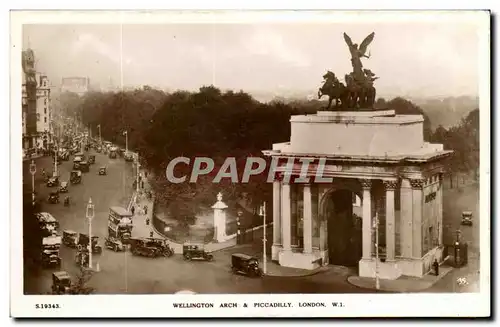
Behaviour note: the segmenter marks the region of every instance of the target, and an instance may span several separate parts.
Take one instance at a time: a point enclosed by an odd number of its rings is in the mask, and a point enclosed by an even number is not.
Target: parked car
[[[112,250],[116,252],[125,251],[126,249],[124,245],[121,241],[120,239],[112,237],[106,237],[105,240],[105,247]]]
[[[183,255],[184,259],[189,261],[195,259],[199,259],[203,260],[212,261],[213,259],[213,255],[205,251],[204,244],[200,243],[198,244],[186,243],[184,244],[183,245]]]
[[[100,167],[99,170],[98,174],[101,175],[107,175],[107,171],[106,167]]]
[[[231,262],[232,264],[231,269],[232,267],[232,272],[236,274],[239,273],[253,277],[262,277],[262,272],[258,265],[258,261],[255,257],[244,254],[238,253],[234,253],[236,254],[232,254]]]

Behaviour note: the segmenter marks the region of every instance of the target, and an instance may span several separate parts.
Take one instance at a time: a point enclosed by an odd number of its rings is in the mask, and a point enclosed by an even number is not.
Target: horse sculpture
[[[347,90],[345,85],[338,80],[333,72],[329,71],[323,76],[325,81],[321,88],[318,91],[318,97],[320,100],[322,96],[325,95],[329,96],[329,102],[326,110],[330,109],[330,108],[334,99],[335,101],[335,108],[346,107],[347,103],[346,102]]]

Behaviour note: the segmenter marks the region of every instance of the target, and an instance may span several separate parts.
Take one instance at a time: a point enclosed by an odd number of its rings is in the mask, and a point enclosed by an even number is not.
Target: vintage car
[[[48,203],[55,204],[60,203],[59,194],[56,190],[55,192],[51,192],[48,197]]]
[[[81,161],[80,164],[80,168],[79,170],[83,172],[89,172],[89,163],[86,161]]]
[[[239,273],[247,275],[251,277],[262,277],[262,272],[258,264],[258,260],[254,257],[244,254],[238,253],[234,253],[236,254],[232,254],[231,262],[232,264],[231,268],[233,273]]]
[[[95,150],[97,153],[101,153],[102,151],[102,150],[101,146],[97,146],[96,145]]]
[[[99,170],[98,175],[107,175],[107,171],[106,167],[102,166],[104,167],[100,167]]]
[[[67,193],[68,191],[68,182],[61,182],[58,190],[60,194],[61,193]]]
[[[88,163],[91,164],[95,164],[95,162],[96,156],[94,155],[89,155]]]
[[[125,251],[126,249],[124,245],[121,241],[120,239],[113,237],[106,237],[104,243],[106,248],[109,249],[110,249],[116,252]]]
[[[463,213],[462,211],[461,225],[473,226],[472,218],[473,214],[471,211],[464,211]]]
[[[74,160],[73,158],[73,169],[80,169],[80,165],[82,161],[82,157],[78,156],[75,156]]]
[[[69,274],[65,271],[60,271],[58,272],[54,272],[52,275],[52,293],[55,294],[61,295],[62,294],[68,294],[70,293],[71,283],[71,278]]]
[[[160,256],[161,255],[167,257],[171,257],[174,253],[165,239],[155,238],[146,238],[146,239],[148,246],[154,246],[158,248]]]
[[[212,261],[213,259],[213,255],[205,251],[204,246],[205,245],[201,243],[199,244],[198,244],[187,243],[183,244],[183,256],[185,260],[199,259],[203,260]]]
[[[54,266],[61,267],[61,258],[59,254],[60,247],[61,243],[61,237],[56,235],[45,237],[42,240],[42,245],[41,262],[43,267],[49,267]]]
[[[112,147],[109,151],[109,158],[112,159],[116,159],[117,157],[117,153],[116,148],[114,151]]]
[[[48,179],[47,184],[46,182],[47,187],[55,187],[59,185],[59,177],[57,176],[53,176]]]
[[[124,157],[125,161],[130,162],[134,161],[134,157],[132,153],[128,152],[125,152]]]
[[[64,230],[63,232],[62,239],[62,243],[67,246],[72,248],[76,248],[77,245],[78,233],[74,231],[70,230]]]
[[[166,242],[166,241],[162,239],[146,238],[131,238],[129,241],[131,246],[131,250],[132,254],[137,255],[151,257],[155,257],[164,256],[169,257],[173,255],[173,251]]]
[[[71,173],[70,178],[70,182],[73,184],[77,184],[81,183],[82,176],[82,172],[78,170],[73,170]]]

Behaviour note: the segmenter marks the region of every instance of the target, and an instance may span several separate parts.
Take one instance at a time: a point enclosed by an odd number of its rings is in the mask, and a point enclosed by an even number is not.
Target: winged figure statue
[[[349,36],[345,32],[343,35],[346,42],[349,48],[351,55],[351,60],[353,68],[353,72],[355,76],[363,76],[363,66],[360,58],[370,58],[370,55],[366,55],[367,48],[374,39],[375,33],[373,32],[367,36],[362,42],[358,48],[358,44],[354,44]]]

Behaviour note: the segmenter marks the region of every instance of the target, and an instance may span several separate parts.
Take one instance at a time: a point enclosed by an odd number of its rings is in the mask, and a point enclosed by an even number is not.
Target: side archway
[[[320,202],[322,219],[326,222],[326,237],[329,262],[330,264],[346,266],[357,266],[362,254],[362,218],[353,214],[353,193],[362,199],[362,190],[361,186],[357,180],[334,183],[323,195]]]

